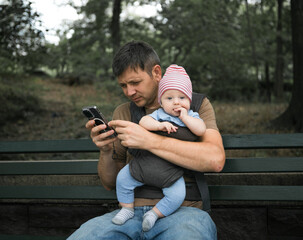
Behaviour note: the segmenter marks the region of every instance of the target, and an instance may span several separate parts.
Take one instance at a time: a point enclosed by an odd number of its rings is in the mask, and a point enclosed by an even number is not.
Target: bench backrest
[[[46,161],[0,161],[0,176],[15,175],[66,175],[97,174],[97,160],[67,160],[63,161],[50,160]],[[104,190],[101,186],[0,186],[0,198],[8,198],[69,199],[115,199],[115,193]],[[212,200],[259,200],[298,201],[303,201],[303,189],[301,185],[292,186],[242,185],[238,185],[222,185],[210,186],[210,193]],[[303,157],[290,156],[268,157],[227,157],[225,166],[221,174],[234,173],[268,173],[291,172],[303,172]],[[76,152],[99,152],[98,148],[94,145],[90,139],[81,139],[77,140],[59,140],[4,142],[0,142],[0,154],[33,153],[53,153]],[[303,148],[303,134],[299,133],[293,134],[263,134],[241,135],[223,135],[223,141],[225,150],[266,149]]]

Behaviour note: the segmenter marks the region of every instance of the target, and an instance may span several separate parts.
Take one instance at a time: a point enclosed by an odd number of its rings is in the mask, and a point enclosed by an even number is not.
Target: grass
[[[40,100],[40,113],[28,113],[25,119],[23,118],[16,121],[8,122],[3,126],[0,136],[0,140],[32,140],[55,139],[61,139],[84,138],[88,137],[88,132],[85,128],[86,118],[82,114],[81,110],[83,106],[97,104],[103,112],[106,117],[110,119],[114,108],[122,102],[120,98],[113,95],[113,93],[104,91],[99,87],[95,87],[91,85],[84,85],[71,87],[66,85],[60,84],[57,80],[45,79],[35,79],[36,87],[34,91],[38,92]]]
[[[270,122],[276,118],[285,111],[288,105],[287,103],[263,103],[257,102],[247,103],[237,103],[239,102],[232,103],[214,102],[213,106],[215,110],[217,121],[218,126],[220,130],[221,134],[247,134],[270,133],[288,133],[294,131],[290,129],[279,130],[274,127]]]
[[[6,141],[11,140],[38,140],[61,139],[70,139],[89,138],[89,133],[85,128],[86,119],[82,114],[81,110],[83,106],[92,105],[97,105],[106,117],[110,120],[115,107],[125,101],[121,90],[117,88],[113,88],[113,84],[103,84],[72,86],[61,84],[57,79],[45,79],[35,78],[35,87],[31,87],[31,91],[38,92],[40,100],[40,113],[28,113],[26,118],[8,122],[1,127],[0,140]],[[288,133],[294,131],[290,129],[278,130],[271,125],[271,121],[284,112],[288,104],[286,103],[262,103],[254,102],[250,103],[232,102],[216,102],[212,102],[215,110],[218,126],[222,134],[244,134],[267,133]],[[73,158],[75,154],[66,154],[60,155],[54,158]],[[26,158],[24,155],[19,158]],[[256,151],[253,155],[257,155]]]

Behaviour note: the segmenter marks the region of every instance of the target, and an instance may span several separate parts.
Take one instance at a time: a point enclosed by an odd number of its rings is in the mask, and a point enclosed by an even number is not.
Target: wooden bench
[[[294,134],[223,135],[224,146],[227,152],[227,157],[225,167],[221,173],[206,173],[209,187],[213,210],[211,214],[218,227],[218,235],[225,239],[238,239],[233,234],[233,224],[246,225],[250,224],[255,233],[249,232],[263,239],[280,236],[279,232],[275,232],[269,224],[269,218],[274,217],[269,214],[269,209],[288,210],[297,216],[303,216],[303,159],[302,155],[303,141],[303,134],[298,133]],[[98,208],[107,204],[116,204],[116,197],[114,191],[107,191],[101,186],[97,176],[97,159],[71,160],[5,161],[0,161],[0,219],[13,226],[17,222],[17,230],[7,229],[0,226],[0,239],[40,239],[63,239],[81,224],[90,217],[101,215]],[[13,142],[0,142],[0,154],[28,154],[78,152],[99,152],[90,139],[74,140],[23,141]],[[35,229],[34,222],[43,221],[43,213],[49,211],[60,212],[61,207],[72,207],[72,213],[63,210],[64,214],[55,216],[53,221],[59,220],[63,215],[72,214],[71,219],[62,221],[70,223],[72,229],[66,230],[54,225],[49,227],[41,225],[42,233]],[[248,214],[267,214],[261,217],[267,227],[257,226],[255,230],[252,221],[260,221],[248,216],[249,221],[241,223],[235,223],[236,219],[228,223],[222,216],[233,215],[225,209],[231,209],[233,213],[246,214],[245,210],[249,209]],[[288,149],[286,156],[281,155],[285,152],[269,156],[265,149]],[[81,218],[82,211],[87,207],[91,211],[87,219],[77,220],[76,216]],[[251,155],[251,157],[228,157],[234,155],[233,151],[246,150],[239,153],[244,156]],[[21,220],[9,216],[19,212],[23,213]],[[294,236],[299,238],[303,233],[299,229]],[[52,213],[47,213],[47,219],[52,219]],[[75,210],[79,210],[78,216],[73,215]],[[53,232],[56,227],[60,228],[58,232]],[[38,221],[33,218],[38,215]],[[46,221],[49,226],[52,222]],[[259,153],[260,149],[265,151]]]

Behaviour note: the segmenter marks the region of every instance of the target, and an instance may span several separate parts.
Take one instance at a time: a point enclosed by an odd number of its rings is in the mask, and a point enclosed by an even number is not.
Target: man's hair
[[[155,65],[160,65],[160,60],[157,54],[153,48],[148,44],[144,42],[140,41],[131,41],[122,46],[115,55],[113,60],[112,67],[113,73],[115,77],[119,77],[124,71],[130,67],[132,70],[137,71],[138,67],[142,70],[147,72],[151,77],[152,73],[152,70]]]

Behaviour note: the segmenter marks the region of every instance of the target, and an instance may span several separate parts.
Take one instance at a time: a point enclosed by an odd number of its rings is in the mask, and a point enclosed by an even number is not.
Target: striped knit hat
[[[161,103],[161,98],[165,91],[170,90],[178,90],[185,94],[190,100],[191,102],[192,98],[192,84],[190,79],[184,68],[180,66],[173,64],[168,67],[163,77],[160,81],[159,83],[158,94],[158,102]]]

